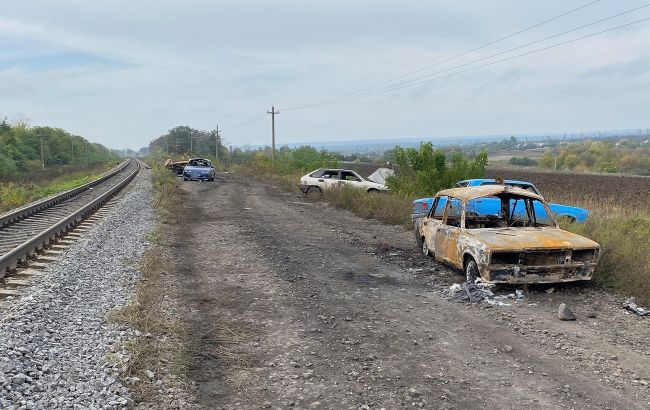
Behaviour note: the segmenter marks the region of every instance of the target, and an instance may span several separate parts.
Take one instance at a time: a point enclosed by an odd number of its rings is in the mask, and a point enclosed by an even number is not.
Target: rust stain
[[[600,246],[592,240],[559,228],[556,221],[551,216],[550,227],[540,223],[528,224],[533,226],[512,226],[513,217],[508,215],[508,205],[512,199],[536,200],[541,202],[550,216],[547,204],[543,198],[535,193],[514,187],[499,185],[490,185],[478,187],[456,188],[438,192],[437,197],[457,198],[462,204],[462,213],[460,218],[449,219],[449,211],[452,201],[447,201],[442,219],[428,217],[416,221],[416,226],[420,234],[434,252],[436,259],[458,268],[463,269],[468,258],[473,258],[477,263],[481,277],[487,281],[497,283],[546,283],[590,280],[600,255]],[[501,215],[506,215],[505,220],[509,226],[489,228],[472,226],[471,230],[465,227],[467,201],[487,196],[496,196],[502,199]],[[493,261],[493,254],[499,255]],[[532,217],[529,211],[528,218]]]

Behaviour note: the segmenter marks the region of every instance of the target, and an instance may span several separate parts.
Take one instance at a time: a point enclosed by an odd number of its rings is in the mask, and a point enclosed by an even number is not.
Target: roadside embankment
[[[72,189],[98,178],[104,172],[115,166],[114,162],[92,165],[77,169],[68,169],[66,173],[62,174],[57,172],[57,176],[51,179],[42,177],[38,178],[28,178],[25,180],[8,181],[0,182],[0,213],[2,213],[57,193]]]
[[[115,408],[132,404],[128,389],[118,379],[122,367],[129,359],[128,353],[118,348],[122,342],[134,336],[134,331],[123,325],[107,322],[107,316],[113,309],[126,304],[140,275],[133,264],[141,258],[147,247],[145,236],[152,226],[152,191],[148,171],[143,170],[125,191],[115,200],[115,204],[105,217],[85,233],[54,262],[50,264],[26,287],[22,296],[10,302],[0,320],[0,408],[21,408],[38,409],[61,408]]]

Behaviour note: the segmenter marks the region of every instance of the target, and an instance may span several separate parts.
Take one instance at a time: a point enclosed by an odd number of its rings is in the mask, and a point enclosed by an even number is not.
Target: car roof
[[[316,170],[311,173],[321,170],[324,171],[348,171],[352,172],[357,173],[356,171],[350,169],[332,168],[320,168]]]
[[[472,183],[476,182],[480,184],[483,183],[495,183],[496,179],[485,178],[483,179],[470,179],[459,181],[459,183],[466,182]],[[532,183],[528,181],[510,180],[504,180],[504,183],[508,184],[527,185],[532,186],[533,184]]]
[[[482,197],[499,195],[504,193],[515,196],[520,196],[544,201],[543,197],[527,190],[507,185],[502,185],[490,185],[454,188],[439,191],[436,195],[436,197],[445,196],[456,198],[464,202],[474,199]]]

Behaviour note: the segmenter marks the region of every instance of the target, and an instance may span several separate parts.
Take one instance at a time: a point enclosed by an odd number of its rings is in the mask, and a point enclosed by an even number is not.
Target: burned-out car
[[[485,281],[496,283],[542,283],[590,280],[600,256],[600,247],[596,242],[576,234],[560,229],[548,205],[541,196],[528,190],[506,185],[486,185],[488,186],[454,188],[437,192],[427,217],[415,218],[415,233],[418,244],[425,255],[433,255],[439,261],[463,270],[469,282],[480,276]]]

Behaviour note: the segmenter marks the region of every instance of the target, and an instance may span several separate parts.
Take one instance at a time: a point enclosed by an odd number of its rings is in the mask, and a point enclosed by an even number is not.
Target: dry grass
[[[566,228],[572,231],[590,238],[598,242],[601,246],[601,260],[594,274],[593,281],[614,290],[624,296],[635,296],[639,302],[650,307],[650,240],[650,216],[601,216],[597,214],[590,217],[585,224],[569,224]]]
[[[136,288],[135,295],[130,304],[115,310],[109,315],[108,320],[139,331],[139,336],[131,340],[123,347],[131,354],[131,358],[122,368],[122,377],[138,377],[140,381],[131,387],[135,401],[155,402],[158,387],[148,380],[145,371],[150,370],[157,374],[170,374],[182,383],[186,381],[187,367],[191,360],[187,356],[186,339],[188,332],[187,326],[178,313],[177,298],[178,287],[172,278],[173,260],[167,251],[168,241],[164,235],[166,225],[175,224],[174,216],[180,202],[177,178],[168,178],[171,173],[162,167],[155,167],[153,173],[153,179],[156,190],[156,212],[161,223],[157,231],[148,235],[146,239],[154,244],[145,254],[139,266],[142,277]]]
[[[566,186],[547,184],[543,192],[549,201],[584,207],[590,211],[588,222],[584,224],[563,224],[565,228],[590,238],[602,245],[602,258],[594,276],[594,282],[614,290],[623,295],[635,296],[640,303],[650,306],[650,239],[650,201],[644,201],[646,192],[628,192],[637,188],[626,180],[622,180],[620,190],[624,190],[627,195],[635,194],[633,201],[625,201],[613,191],[609,193],[599,191],[598,185],[587,191],[575,193],[568,191]],[[411,230],[412,224],[410,217],[412,198],[403,198],[389,194],[370,194],[348,187],[342,189],[330,190],[321,198],[337,208],[349,210],[361,217],[375,219],[387,224],[400,225]],[[265,181],[269,181],[291,192],[299,193],[298,180],[303,173],[297,171],[291,174],[275,175],[270,172],[261,176],[256,174],[247,174]]]
[[[412,200],[385,193],[370,193],[344,185],[339,189],[333,189],[324,193],[320,199],[329,203],[337,208],[348,210],[365,219],[375,219],[387,224],[404,226],[410,228],[412,222],[410,216]],[[253,173],[249,168],[237,167],[234,171],[257,179],[261,181],[274,184],[286,191],[302,195],[299,186],[300,177],[305,174],[301,170],[282,174],[275,174],[271,172]]]
[[[412,222],[410,217],[411,207],[411,200],[386,193],[368,193],[364,191],[347,186],[344,186],[339,189],[330,190],[324,193],[323,199],[337,208],[349,210],[362,218],[371,219],[375,219],[387,224],[404,226],[410,228]]]

